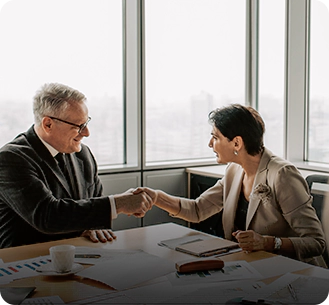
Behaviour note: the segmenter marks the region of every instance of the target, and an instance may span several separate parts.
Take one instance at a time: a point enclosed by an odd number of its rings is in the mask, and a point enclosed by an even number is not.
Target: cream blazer
[[[312,197],[309,192],[307,183],[293,164],[276,156],[266,148],[263,153],[255,179],[247,213],[246,230],[253,230],[262,235],[282,237],[289,237],[293,244],[299,260],[321,266],[325,266],[321,256],[325,248],[325,239],[321,224],[312,205]],[[175,216],[191,222],[199,222],[223,210],[223,227],[226,239],[232,239],[232,233],[234,229],[234,223],[244,172],[241,166],[231,162],[226,169],[225,176],[212,187],[204,192],[200,197],[194,200],[181,198],[181,211]]]

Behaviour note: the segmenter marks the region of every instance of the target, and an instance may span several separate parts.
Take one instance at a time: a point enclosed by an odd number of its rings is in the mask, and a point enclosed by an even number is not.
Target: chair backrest
[[[328,226],[328,220],[329,222],[328,216],[324,215],[324,204],[329,204],[329,200],[325,198],[329,195],[329,176],[323,175],[314,174],[306,177],[306,180],[308,184],[310,192],[313,197],[313,205],[316,211],[317,215],[321,222],[323,226],[327,241],[328,243],[329,237],[329,232],[327,232],[326,226]],[[323,256],[324,260],[329,268],[329,248],[327,243],[327,248]],[[325,212],[329,210],[326,207]]]
[[[310,192],[313,197],[313,205],[320,220],[322,220],[322,214],[324,202],[324,199],[326,195],[326,190],[329,190],[329,176],[316,174],[313,174],[306,177],[306,180],[308,184]]]

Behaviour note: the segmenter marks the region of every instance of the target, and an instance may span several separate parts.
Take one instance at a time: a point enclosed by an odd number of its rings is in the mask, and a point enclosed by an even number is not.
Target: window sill
[[[328,175],[329,177],[329,165],[323,163],[309,162],[293,162],[293,163],[301,172],[304,177],[305,177],[311,174]]]

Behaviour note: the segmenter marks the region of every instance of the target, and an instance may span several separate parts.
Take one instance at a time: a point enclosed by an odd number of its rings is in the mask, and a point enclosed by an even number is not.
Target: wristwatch
[[[275,237],[274,240],[274,250],[276,251],[280,250],[282,245],[282,241],[279,237]]]

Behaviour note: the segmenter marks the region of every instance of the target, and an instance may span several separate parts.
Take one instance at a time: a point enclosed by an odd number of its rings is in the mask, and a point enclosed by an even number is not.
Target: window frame
[[[184,160],[146,163],[145,158],[145,54],[144,28],[145,30],[144,0],[123,0],[124,54],[124,94],[125,164],[112,167],[100,166],[101,173],[112,172],[139,171],[197,166],[216,165],[214,158],[197,159],[188,159]],[[309,101],[308,97],[309,75],[309,37],[310,15],[310,0],[286,0],[285,48],[284,103],[284,158],[292,162],[301,169],[328,171],[329,164],[318,164],[307,162],[307,134]],[[258,19],[260,0],[247,0],[246,21],[246,74],[245,103],[258,109]]]
[[[285,103],[285,158],[294,163],[299,169],[312,170],[322,172],[329,172],[329,164],[313,162],[307,162],[308,154],[309,102],[309,92],[310,40],[310,16],[311,0],[287,0],[286,5],[287,20],[286,25],[286,48]],[[293,51],[298,49],[298,53]]]

